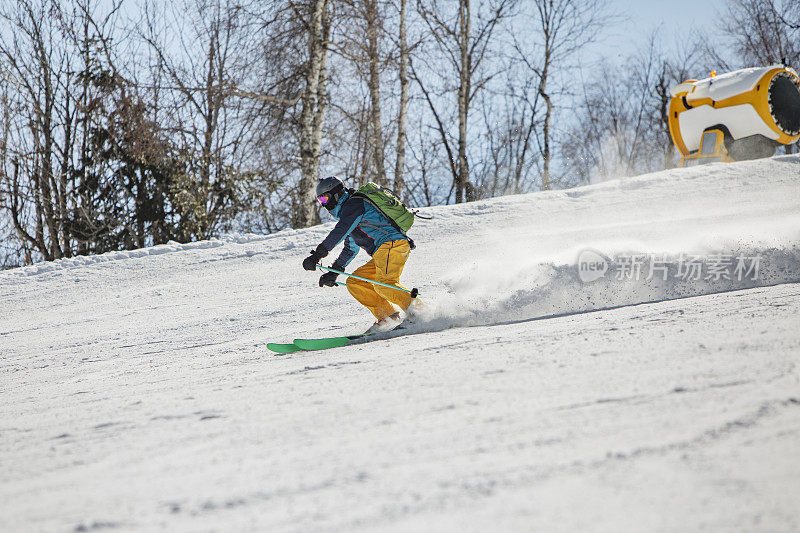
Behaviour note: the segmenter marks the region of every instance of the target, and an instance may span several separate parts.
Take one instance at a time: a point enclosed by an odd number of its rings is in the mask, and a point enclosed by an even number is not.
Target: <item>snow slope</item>
[[[0,273],[0,531],[685,531],[800,531],[800,368],[800,156],[786,156],[761,161],[673,170],[566,191],[540,193],[424,210],[436,220],[418,222],[412,232],[418,244],[402,278],[422,291],[431,319],[411,335],[332,350],[273,357],[265,342],[363,330],[372,320],[342,289],[316,288],[317,275],[301,270],[300,262],[332,225],[265,236],[233,235],[217,240],[58,261]],[[677,279],[684,258],[760,257],[756,279]],[[661,257],[670,279],[618,279],[610,271],[631,256]],[[583,282],[577,258],[588,249],[609,260],[605,277]]]

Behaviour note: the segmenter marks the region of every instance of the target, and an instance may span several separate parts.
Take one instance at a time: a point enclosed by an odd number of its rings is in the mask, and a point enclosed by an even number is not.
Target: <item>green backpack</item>
[[[369,182],[356,190],[350,197],[359,197],[370,203],[384,215],[387,219],[409,242],[412,249],[414,248],[413,240],[407,237],[406,233],[414,223],[415,213],[408,209],[398,197],[389,189],[378,185],[372,182]]]

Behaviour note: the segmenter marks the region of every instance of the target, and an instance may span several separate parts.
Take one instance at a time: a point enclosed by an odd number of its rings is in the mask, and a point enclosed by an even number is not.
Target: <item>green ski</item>
[[[274,352],[284,354],[299,351],[306,351],[321,350],[340,347],[353,343],[367,342],[371,340],[379,340],[393,337],[390,332],[399,332],[405,329],[402,325],[394,329],[386,332],[368,333],[345,336],[310,339],[296,339],[290,344],[267,343],[267,348]]]
[[[294,339],[294,345],[303,350],[319,350],[340,347],[347,345],[352,341],[366,336],[365,334],[356,335],[337,337],[314,339]]]
[[[319,350],[344,346],[352,341],[367,336],[364,334],[358,335],[311,339],[296,339],[292,344],[270,343],[267,344],[267,348],[272,351],[281,354],[286,354],[298,351]]]
[[[272,351],[281,354],[293,353],[302,349],[292,343],[288,344],[268,343],[267,348]]]

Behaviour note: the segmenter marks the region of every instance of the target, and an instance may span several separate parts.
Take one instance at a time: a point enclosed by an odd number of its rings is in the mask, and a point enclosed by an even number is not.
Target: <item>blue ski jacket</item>
[[[396,229],[376,207],[359,197],[351,198],[353,190],[348,189],[335,207],[330,212],[339,222],[322,242],[322,246],[329,252],[345,239],[343,250],[332,267],[338,270],[343,270],[349,264],[359,251],[359,247],[364,249],[370,256],[385,242],[396,240],[408,240],[405,236]]]

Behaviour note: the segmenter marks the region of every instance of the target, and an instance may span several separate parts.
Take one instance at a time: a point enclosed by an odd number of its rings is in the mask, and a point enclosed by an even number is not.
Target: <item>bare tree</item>
[[[494,92],[481,99],[481,106],[484,133],[480,145],[483,155],[480,159],[483,163],[481,171],[472,172],[476,187],[485,198],[507,194],[516,194],[532,190],[536,180],[541,174],[540,162],[534,149],[536,128],[541,125],[537,119],[539,102],[536,81],[531,77],[520,77],[510,68],[507,72],[506,84],[503,90]]]
[[[675,153],[668,126],[669,89],[688,78],[691,72],[696,70],[699,58],[698,47],[680,46],[684,39],[679,39],[676,47],[668,53],[663,51],[661,33],[656,29],[650,36],[647,45],[617,65],[604,61],[583,85],[581,98],[577,102],[573,126],[567,131],[571,139],[563,144],[562,153],[569,173],[583,182],[633,175],[672,167],[675,163]]]
[[[0,62],[7,64],[7,80],[18,89],[11,97],[6,91],[6,125],[12,125],[5,138],[0,191],[21,245],[19,249],[27,263],[39,258],[50,259],[126,247],[145,246],[143,221],[153,213],[144,198],[140,180],[146,146],[155,135],[155,127],[144,133],[144,110],[114,67],[113,43],[119,35],[117,24],[121,0],[102,4],[94,0],[76,0],[68,4],[26,1],[18,3],[15,9],[2,12],[8,28],[0,45]]]
[[[729,43],[741,66],[767,65],[785,62],[789,65],[797,67],[800,63],[800,3],[795,0],[731,0],[727,5],[728,12],[719,18],[719,26]]]
[[[406,181],[407,200],[413,205],[421,205],[428,206],[435,205],[452,195],[452,183],[443,183],[436,178],[435,168],[442,156],[442,142],[422,142],[420,143],[409,143],[409,148],[411,164],[416,168],[415,179]],[[424,124],[420,121],[417,125],[420,131],[414,132],[418,138],[424,138],[425,130]]]
[[[407,120],[409,93],[408,65],[409,59],[409,48],[407,38],[406,24],[407,14],[407,0],[400,0],[399,19],[398,51],[399,59],[398,74],[400,86],[400,92],[397,125],[396,158],[393,189],[406,198],[404,173],[406,164]]]
[[[252,64],[248,54],[252,34],[248,14],[242,3],[231,0],[208,2],[201,0],[183,0],[166,13],[157,10],[154,3],[150,5],[143,37],[157,56],[160,68],[169,83],[162,105],[168,106],[165,119],[170,123],[181,151],[184,170],[174,185],[174,198],[183,223],[181,240],[210,237],[238,210],[236,172],[232,167],[239,158],[238,152],[244,148],[243,137],[248,131],[251,121],[236,90]]]
[[[339,42],[334,48],[336,55],[346,61],[348,70],[352,69],[356,74],[355,78],[366,87],[367,103],[353,98],[349,99],[350,106],[333,104],[340,112],[345,114],[356,137],[348,143],[351,147],[351,159],[344,164],[356,179],[366,177],[385,186],[390,185],[386,168],[386,152],[392,150],[387,139],[395,122],[397,129],[396,134],[394,176],[392,186],[401,196],[405,194],[404,174],[406,162],[406,145],[409,95],[408,58],[412,47],[408,42],[406,25],[407,15],[407,0],[388,2],[384,0],[340,0],[342,8],[338,14],[339,18],[346,20]],[[387,71],[396,70],[399,81],[399,97],[382,82]],[[396,121],[384,123],[382,116],[385,103],[391,111],[396,108]],[[352,84],[348,86],[351,95],[360,89]],[[396,10],[390,9],[390,3]]]
[[[300,141],[301,177],[294,200],[294,227],[305,227],[313,225],[319,221],[314,194],[319,169],[322,128],[327,106],[327,67],[331,17],[328,0],[310,0],[307,5],[293,6],[306,29],[306,34],[308,51],[307,64],[305,70],[305,86],[301,97],[302,107],[300,115]]]
[[[529,15],[540,34],[533,50],[522,41],[515,39],[519,58],[529,70],[535,74],[538,80],[538,93],[545,102],[546,108],[542,124],[540,147],[542,159],[542,189],[547,190],[551,187],[550,167],[552,156],[552,137],[551,126],[555,105],[553,101],[553,75],[555,71],[566,66],[566,62],[573,59],[577,53],[596,38],[600,30],[612,20],[606,0],[587,1],[581,0],[532,0],[529,5],[534,6]]]
[[[484,63],[488,56],[494,32],[501,22],[510,15],[516,2],[512,0],[494,0],[486,3],[486,8],[478,13],[476,19],[477,24],[473,27],[472,6],[470,0],[459,0],[455,12],[436,0],[427,1],[418,0],[417,10],[432,36],[434,47],[448,62],[457,81],[456,88],[457,116],[458,131],[455,137],[455,147],[440,104],[435,101],[435,97],[424,78],[411,61],[410,67],[412,74],[422,92],[434,118],[442,144],[445,149],[454,186],[456,203],[476,200],[476,191],[470,179],[467,149],[469,128],[468,123],[473,100],[495,74],[496,70],[489,72]],[[438,70],[428,64],[428,70]],[[419,63],[425,61],[419,57]]]
[[[378,0],[364,0],[365,14],[365,19],[367,23],[367,58],[369,66],[369,79],[370,107],[371,141],[373,157],[373,164],[378,184],[384,186],[388,185],[384,161],[384,154],[383,127],[381,118],[380,71],[382,62],[379,50],[379,44],[382,18],[378,8]]]
[[[32,239],[26,238],[24,226],[20,222],[20,200],[18,174],[18,154],[14,151],[11,133],[15,123],[14,117],[20,110],[15,107],[16,103],[13,95],[17,92],[12,73],[6,70],[8,66],[4,61],[0,61],[0,126],[0,268],[16,267],[21,262],[33,263],[32,245],[37,245]]]
[[[721,31],[724,46],[706,42],[705,50],[708,56],[718,67],[730,70],[743,67],[772,65],[784,63],[788,66],[800,69],[800,3],[796,0],[731,0],[727,5],[727,13],[720,13],[718,27]],[[787,154],[800,147],[799,142],[785,147]],[[729,52],[733,53],[733,59],[725,59]]]
[[[6,5],[0,13],[8,39],[0,40],[0,56],[5,64],[6,79],[17,89],[20,106],[29,110],[29,116],[15,116],[15,138],[5,141],[13,146],[5,150],[12,155],[11,164],[4,175],[10,213],[17,234],[28,242],[47,260],[60,258],[70,254],[65,237],[67,230],[64,214],[66,193],[58,159],[57,110],[60,89],[67,72],[67,53],[59,37],[58,21],[52,17],[52,6],[49,0],[22,0],[12,5]]]
[[[343,89],[353,94],[361,90],[360,85],[366,86],[366,103],[353,98],[333,105],[349,119],[356,137],[353,157],[347,166],[352,169],[354,178],[358,180],[364,178],[374,181],[383,186],[389,185],[385,165],[386,147],[384,126],[382,116],[382,73],[391,63],[391,58],[385,44],[386,28],[388,16],[385,0],[340,0],[340,12],[336,14],[343,28],[339,33],[341,37],[333,50],[346,64],[348,71],[352,69],[356,74],[349,83],[343,80]]]

